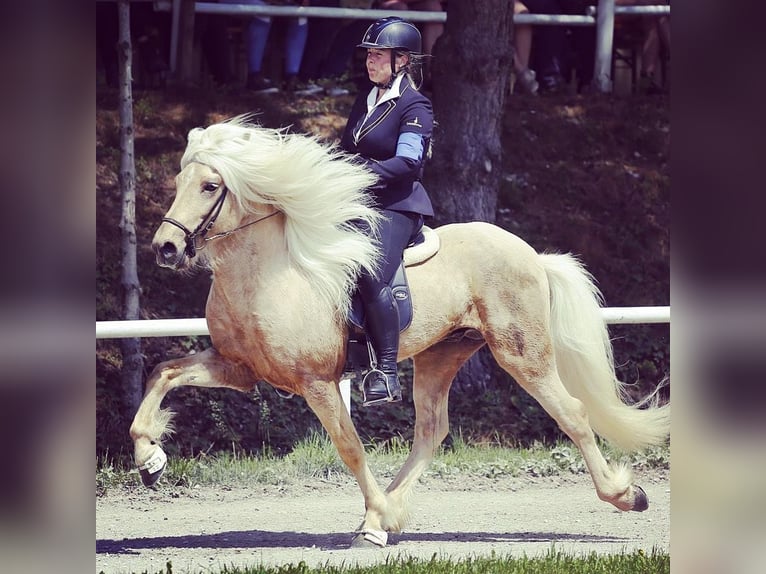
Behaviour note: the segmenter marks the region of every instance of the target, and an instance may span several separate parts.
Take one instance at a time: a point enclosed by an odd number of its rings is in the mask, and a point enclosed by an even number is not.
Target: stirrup
[[[389,382],[389,376],[379,369],[374,366],[364,377],[361,384],[362,398],[362,406],[367,407],[390,402],[397,402],[402,400],[401,385],[397,391],[393,391]],[[370,378],[378,375],[384,377],[386,396],[379,395],[368,399],[366,384]]]
[[[397,395],[393,393],[389,384],[389,376],[384,373],[378,366],[377,356],[370,340],[368,337],[366,342],[370,361],[370,371],[364,377],[360,385],[362,394],[362,406],[366,407],[391,402],[396,402],[402,400],[401,386],[400,384]],[[383,377],[385,383],[386,395],[368,399],[367,395],[366,384],[371,376],[377,376],[378,374]],[[398,383],[398,375],[394,376]]]

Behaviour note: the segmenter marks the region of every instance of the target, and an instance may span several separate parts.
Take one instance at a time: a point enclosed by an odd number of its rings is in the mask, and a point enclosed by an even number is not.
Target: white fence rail
[[[176,319],[141,320],[129,321],[96,321],[96,339],[139,337],[157,337],[209,335],[206,318],[184,318]],[[627,324],[670,323],[670,306],[651,306],[649,307],[615,307],[602,309],[602,314],[606,323],[611,324]],[[338,382],[342,399],[347,411],[351,413],[351,379],[345,378]]]
[[[182,318],[175,319],[140,320],[128,321],[96,321],[96,339],[143,337],[196,336],[209,334],[205,318]],[[670,323],[670,306],[655,306],[653,307],[621,307],[603,308],[602,313],[606,322],[613,324]]]

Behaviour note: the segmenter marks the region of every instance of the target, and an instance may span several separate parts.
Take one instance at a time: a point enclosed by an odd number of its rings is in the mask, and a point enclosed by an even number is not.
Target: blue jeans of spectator
[[[308,34],[308,18],[303,17],[299,18],[289,18],[284,48],[285,62],[284,71],[286,75],[295,75],[299,72]],[[262,71],[263,61],[271,25],[271,17],[257,16],[250,21],[247,33],[247,44],[248,70],[250,74],[256,74]],[[220,0],[223,4],[246,4],[260,6],[268,5],[265,0]]]

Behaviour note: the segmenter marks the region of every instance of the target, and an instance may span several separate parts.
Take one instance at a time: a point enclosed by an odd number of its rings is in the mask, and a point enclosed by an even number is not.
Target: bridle
[[[228,187],[224,186],[222,192],[214,204],[196,228],[192,232],[184,225],[177,220],[167,217],[163,217],[162,221],[172,224],[182,230],[185,236],[185,240],[186,246],[184,252],[189,258],[193,258],[197,252],[202,250],[207,242],[216,239],[226,237],[237,231],[267,219],[281,212],[278,210],[228,231],[218,233],[209,237],[206,236],[213,226],[222,209],[224,201],[228,193]],[[202,241],[198,246],[197,241],[198,237]]]

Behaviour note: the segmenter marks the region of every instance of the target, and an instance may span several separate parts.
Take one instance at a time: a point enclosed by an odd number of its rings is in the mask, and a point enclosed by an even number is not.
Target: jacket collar
[[[367,97],[367,107],[368,113],[378,105],[380,105],[390,100],[400,97],[402,93],[406,88],[407,84],[402,85],[403,80],[406,76],[406,73],[400,73],[395,79],[390,89],[376,102],[378,88],[373,86]]]

